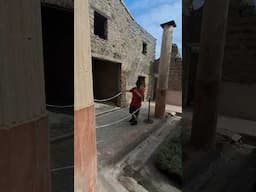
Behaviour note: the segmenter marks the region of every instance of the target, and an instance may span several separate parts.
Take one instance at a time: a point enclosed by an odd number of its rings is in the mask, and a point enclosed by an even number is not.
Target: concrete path
[[[182,113],[182,106],[171,105],[167,104],[166,107],[166,112],[171,113],[173,112],[178,113]],[[155,102],[151,102],[151,106],[153,110],[155,107]]]
[[[109,105],[101,103],[95,103],[95,110],[96,116],[100,116],[100,115],[104,114],[120,109],[120,107],[112,106],[114,105]]]
[[[128,119],[119,123],[106,127],[97,129],[97,136],[98,158],[98,162],[101,167],[113,165],[124,157],[128,153],[133,149],[141,142],[145,139],[164,122],[153,118],[152,119],[154,120],[153,124],[147,124],[143,121],[147,118],[147,109],[145,108],[141,109],[139,118],[138,125],[132,127],[129,122],[130,116],[129,118],[128,109],[125,108],[105,115],[97,118],[97,126],[109,124],[116,122],[121,119],[128,116]]]
[[[62,114],[62,110],[53,110],[49,111],[49,126],[51,139],[57,138],[62,136],[66,136],[61,139],[51,143],[51,158],[52,180],[52,192],[73,192],[73,187],[74,183],[73,178],[74,153],[73,124],[74,126],[72,109],[66,109]],[[152,131],[156,129],[161,122],[155,119],[153,124],[146,124],[142,121],[147,118],[147,107],[145,104],[141,112],[138,125],[132,126],[128,123],[129,118],[125,121],[106,127],[97,129],[98,164],[100,168],[113,164],[121,159],[129,152],[136,147],[138,143],[145,139]],[[97,126],[105,125],[119,120],[128,115],[128,108],[122,109],[102,104],[96,104],[96,114],[97,112],[96,122]]]
[[[146,139],[134,150],[129,154],[129,156],[125,162],[131,169],[135,172],[139,171],[146,163],[155,152],[162,143],[170,133],[177,125],[180,120],[180,118],[173,118],[171,117],[167,119],[165,123],[161,126],[153,133]]]
[[[219,191],[226,192],[238,192],[242,191],[247,192],[256,192],[256,150],[250,147],[237,143],[233,144],[229,138],[224,137],[220,134],[217,135],[217,147],[216,151],[208,150],[194,150],[189,144],[189,138],[192,125],[191,124],[192,116],[186,112],[183,116],[184,119],[183,130],[186,137],[183,148],[184,156],[183,168],[184,176],[183,175],[184,183],[183,192],[202,192],[206,191],[213,192]],[[254,122],[238,119],[224,117],[220,117],[218,125],[218,133],[221,133],[224,129],[243,134],[254,134],[255,132]]]
[[[230,131],[235,132],[239,134],[249,135],[255,137],[256,137],[256,121],[253,121],[236,118],[220,116],[218,120],[218,129],[225,129]],[[185,119],[192,120],[192,112],[187,112],[187,111],[183,113],[183,116]]]
[[[123,157],[121,161],[114,163],[110,166],[100,169],[98,176],[99,175],[98,192],[146,192],[149,191],[137,181],[133,177],[132,179],[132,172],[136,172],[140,170],[144,167],[155,151],[158,147],[165,139],[176,127],[179,120],[178,118],[169,117],[169,118],[157,125],[157,129],[154,129],[147,138],[138,144],[134,148],[130,153],[127,152]],[[181,192],[176,187],[167,184],[168,182],[161,181],[163,182],[159,185],[156,186],[161,187],[161,192]],[[120,140],[125,144],[134,140],[134,136],[132,137],[124,138]],[[149,129],[146,127],[141,125],[140,129]],[[116,146],[118,146],[119,141],[114,141]],[[131,175],[127,176],[127,170]],[[137,131],[139,135],[139,128]],[[116,147],[110,147],[114,149]],[[130,130],[127,134],[129,135]],[[102,148],[106,148],[106,146]],[[135,130],[131,131],[134,132]],[[115,153],[115,151],[112,152]],[[103,158],[106,159],[106,157]]]
[[[226,145],[226,149],[221,152],[221,154],[215,154],[215,155],[210,152],[196,152],[198,153],[193,155],[198,157],[198,162],[194,159],[190,159],[190,164],[183,167],[184,177],[184,186],[183,191],[186,192],[206,192],[204,191],[215,192],[219,191],[226,192],[254,192],[256,189],[256,171],[255,156],[255,152],[251,151],[246,152],[234,146]]]

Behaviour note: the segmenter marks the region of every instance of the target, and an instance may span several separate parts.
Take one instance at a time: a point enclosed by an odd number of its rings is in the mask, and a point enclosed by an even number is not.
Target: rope
[[[124,118],[121,119],[117,121],[112,123],[99,126],[95,127],[97,128],[95,129],[102,128],[108,127],[113,125],[118,124],[123,121],[129,118],[131,117],[129,116],[132,116],[137,112],[141,109],[140,108],[138,109],[134,112],[133,113],[128,115]],[[67,134],[51,139],[51,141],[49,142],[54,143],[61,140],[69,138],[74,136],[74,132],[72,132]],[[57,168],[56,170],[58,171]],[[54,169],[53,171],[55,171]]]
[[[120,107],[116,107],[109,110],[106,110],[102,112],[96,113],[96,117],[102,117],[109,114],[109,113],[114,112],[121,109]]]
[[[74,136],[74,132],[73,131],[70,133],[68,133],[54,138],[50,140],[51,143],[55,143],[55,142],[69,138]]]
[[[119,93],[109,98],[98,100],[99,99],[94,99],[95,102],[106,102],[114,99],[115,98],[120,97],[118,96],[122,95],[122,92]]]
[[[136,112],[137,113],[140,109],[139,107],[136,111],[131,114],[130,114],[123,118],[119,120],[112,123],[107,124],[99,126],[96,126],[96,129],[101,128],[103,128],[118,124],[123,121],[129,118],[131,117],[129,116],[134,116]]]
[[[120,92],[119,93],[111,97],[105,99],[97,100],[99,99],[94,99],[94,102],[106,102],[114,99],[118,97],[124,93]],[[75,106],[73,105],[63,105],[65,106],[58,105],[54,105],[46,104],[47,107],[60,108],[72,108]]]
[[[74,167],[74,165],[70,165],[70,166],[63,167],[51,169],[51,172],[56,172],[66,170],[75,168]]]
[[[129,116],[133,116],[142,108],[139,108],[131,114],[129,114],[125,117],[119,120],[112,123],[107,124],[99,126],[96,126],[96,129],[103,128],[118,124],[127,119],[131,117]],[[66,134],[52,139],[51,142],[52,143],[54,143],[60,140],[66,139],[74,136],[74,132],[73,132]]]
[[[54,105],[46,104],[47,107],[60,108],[72,108],[75,106],[73,105],[64,105],[66,106]]]

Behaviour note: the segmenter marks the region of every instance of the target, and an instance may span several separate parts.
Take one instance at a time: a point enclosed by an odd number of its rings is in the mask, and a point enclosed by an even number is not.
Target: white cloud
[[[149,32],[156,38],[157,38],[156,57],[159,57],[160,55],[162,36],[162,29],[160,26],[160,24],[167,22],[174,19],[178,27],[174,29],[173,39],[173,43],[177,44],[180,50],[181,50],[182,46],[182,5],[181,0],[159,0],[155,1],[151,0],[139,0],[141,1],[136,1],[130,6],[130,10],[136,15],[134,15],[138,23]]]
[[[145,8],[144,10],[138,7],[138,11],[139,10],[135,16],[136,19],[140,25],[148,31],[156,38],[157,38],[156,57],[159,57],[160,55],[162,36],[162,29],[160,26],[160,24],[164,23],[171,20],[175,20],[176,24],[177,24],[177,28],[174,29],[173,39],[173,43],[176,43],[181,51],[182,45],[182,5],[180,0],[175,0],[171,2],[173,3],[165,3],[168,1],[164,0],[152,1],[156,3],[151,3],[147,0],[140,1],[140,4],[147,3],[151,4],[144,7],[150,7],[148,6],[154,5],[151,9]]]

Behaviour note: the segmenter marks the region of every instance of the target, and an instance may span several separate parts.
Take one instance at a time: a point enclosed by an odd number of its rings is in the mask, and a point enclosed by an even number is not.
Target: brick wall
[[[174,44],[172,50],[172,54],[171,61],[169,71],[169,80],[168,84],[169,90],[180,91],[182,90],[182,60],[178,55],[178,47],[175,45]]]
[[[178,49],[177,45],[173,44],[172,49],[172,53],[171,60],[169,68],[169,72],[168,87],[169,90],[180,91],[182,90],[182,60],[178,54]],[[155,60],[155,61],[153,69],[155,74],[159,73],[158,72],[158,68],[160,60],[159,59]]]

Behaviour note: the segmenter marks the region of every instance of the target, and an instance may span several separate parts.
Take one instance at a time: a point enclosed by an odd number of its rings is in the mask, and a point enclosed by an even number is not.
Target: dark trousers
[[[137,110],[140,108],[138,107],[131,107],[130,105],[129,112],[131,114],[135,113],[133,114],[135,115],[132,115],[132,119],[129,121],[137,121],[139,114],[140,110]],[[136,113],[133,112],[138,111]]]

